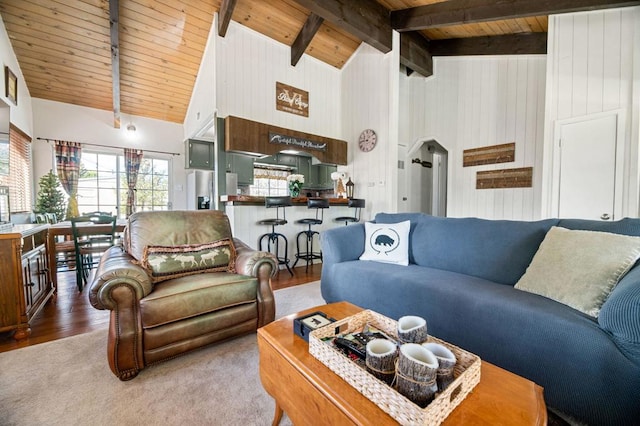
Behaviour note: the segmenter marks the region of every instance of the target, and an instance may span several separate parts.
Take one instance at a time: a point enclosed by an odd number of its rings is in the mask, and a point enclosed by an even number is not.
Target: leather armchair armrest
[[[274,255],[270,253],[255,250],[251,248],[239,239],[234,238],[234,245],[236,249],[236,273],[251,276],[258,278],[258,290],[257,299],[259,303],[258,328],[273,321],[275,317],[275,302],[271,285],[271,278],[278,272],[278,263]]]
[[[126,288],[125,293],[127,293],[126,302],[130,303],[132,299],[138,301],[146,296],[152,291],[153,287],[150,277],[144,268],[137,264],[134,258],[130,255],[124,252],[121,247],[113,247],[103,254],[91,285],[89,297],[92,306],[98,309],[103,309],[113,310],[117,309],[119,302],[124,302],[124,300],[120,300],[114,291],[117,288],[121,288],[120,292]]]
[[[276,257],[271,253],[259,251],[253,249],[237,238],[233,238],[234,244],[236,251],[236,262],[235,266],[238,274],[259,277],[264,274],[268,274],[269,277],[274,277],[278,270]],[[264,268],[264,272],[260,270]]]

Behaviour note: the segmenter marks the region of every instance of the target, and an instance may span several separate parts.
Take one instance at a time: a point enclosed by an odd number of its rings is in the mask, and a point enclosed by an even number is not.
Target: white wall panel
[[[355,184],[353,196],[366,199],[366,207],[363,213],[364,218],[369,219],[379,212],[392,212],[396,203],[396,188],[398,129],[390,130],[394,127],[392,115],[397,115],[399,111],[391,106],[393,100],[390,92],[393,88],[391,70],[397,73],[398,63],[393,61],[391,53],[385,55],[366,44],[362,44],[342,70],[342,108],[344,112],[342,130],[343,138],[348,141],[348,156],[349,164],[347,172]],[[360,152],[357,143],[360,133],[367,128],[374,129],[378,136],[378,144],[373,150],[367,153]],[[400,90],[398,85],[394,90]]]
[[[284,44],[278,43],[250,29],[232,21],[225,37],[216,39],[216,92],[218,116],[223,117],[231,115],[305,132],[341,139],[341,114],[340,87],[341,75],[339,70],[304,54],[295,68],[290,65],[290,48]],[[309,92],[309,117],[303,117],[276,110],[275,87],[277,81],[284,83]]]
[[[557,121],[581,117],[611,111],[621,111],[624,121],[624,139],[617,142],[624,144],[622,213],[626,216],[638,216],[638,129],[640,118],[639,100],[640,70],[640,7],[627,8],[558,15],[549,17],[547,81],[547,100],[545,123],[543,189],[540,208],[543,216],[554,216],[554,196],[553,171],[554,129]]]
[[[435,138],[449,153],[448,216],[473,216],[496,219],[532,219],[537,217],[536,206],[540,191],[541,173],[535,171],[541,167],[542,151],[545,72],[545,57],[538,55],[528,56],[475,57],[435,58],[434,76],[428,79],[404,78],[402,83],[410,86],[404,91],[413,95],[401,102],[401,111],[420,111],[419,115],[410,113],[410,131],[403,130],[404,137],[411,140],[410,145],[421,139]],[[534,166],[534,188],[476,190],[476,171],[523,167]],[[507,143],[516,141],[516,157],[515,162],[462,168],[462,156],[465,149]]]

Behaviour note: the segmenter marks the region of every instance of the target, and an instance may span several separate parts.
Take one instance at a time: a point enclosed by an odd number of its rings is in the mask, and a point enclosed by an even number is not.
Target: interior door
[[[566,218],[576,218],[610,220],[614,220],[617,128],[617,115],[609,115],[599,118],[564,124],[560,127],[560,162],[558,216]]]

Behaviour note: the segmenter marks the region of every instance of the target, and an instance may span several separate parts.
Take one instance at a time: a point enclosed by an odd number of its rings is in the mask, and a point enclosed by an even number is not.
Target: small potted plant
[[[287,175],[287,179],[289,191],[292,198],[299,197],[302,187],[304,183],[304,175],[300,174],[292,174],[288,176]]]

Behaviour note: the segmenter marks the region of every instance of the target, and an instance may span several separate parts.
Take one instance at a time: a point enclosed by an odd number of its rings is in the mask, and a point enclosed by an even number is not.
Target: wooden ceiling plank
[[[37,22],[59,30],[64,29],[75,28],[74,33],[93,38],[99,40],[109,36],[108,29],[104,29],[103,22],[106,26],[107,20],[94,15],[75,16],[56,12],[50,8],[38,6],[31,3],[23,2],[17,2],[13,4],[10,12],[0,1],[0,11],[4,20],[5,15],[12,15],[27,26],[33,22]],[[86,19],[93,16],[93,20]]]
[[[181,11],[189,15],[198,16],[207,15],[213,17],[213,13],[218,10],[221,4],[221,0],[182,0],[178,1],[174,0],[134,0],[149,4],[162,4],[171,9]]]
[[[222,0],[222,2],[219,10],[218,25],[218,35],[221,37],[225,37],[228,27],[230,23],[237,0]]]
[[[152,57],[147,57],[140,55],[131,56],[122,54],[120,59],[123,67],[127,69],[142,70],[153,75],[163,75],[168,78],[186,81],[196,80],[198,69],[193,67],[179,66],[174,66],[170,67],[158,60],[156,60]]]
[[[423,29],[477,22],[516,18],[521,17],[593,10],[600,9],[625,7],[638,5],[640,2],[629,0],[542,0],[538,1],[524,0],[515,0],[500,2],[493,0],[450,0],[437,3],[397,10],[391,12],[391,27],[399,31],[414,31]]]
[[[21,57],[26,56],[32,56],[36,58],[41,58],[45,59],[55,57],[60,57],[64,62],[73,63],[92,65],[95,63],[103,64],[110,67],[110,61],[109,56],[95,54],[91,52],[69,49],[57,44],[38,44],[38,41],[33,42],[22,40],[13,40],[12,44],[16,52],[21,51]]]
[[[321,61],[329,64],[339,69],[341,69],[362,42],[353,36],[325,21],[311,42],[306,51],[307,54]]]
[[[328,21],[355,35],[363,41],[384,53],[390,52],[392,48],[392,31],[389,21],[389,11],[377,2],[368,0],[296,0],[299,4]]]
[[[425,77],[430,77],[433,73],[433,64],[432,55],[429,50],[428,41],[418,32],[408,32],[400,34],[400,60],[401,64],[420,74]]]
[[[156,0],[127,0],[127,6],[134,10],[139,11],[143,14],[154,12],[159,13],[170,18],[173,22],[177,16],[184,16],[189,23],[195,25],[200,28],[206,28],[209,32],[213,19],[213,14],[218,8],[212,7],[205,10],[195,7],[206,2],[200,0],[193,5],[186,2],[177,2],[173,0],[168,3]]]
[[[188,15],[184,13],[179,14],[175,13],[170,15],[159,10],[155,7],[153,8],[145,7],[138,2],[129,0],[123,5],[123,9],[121,13],[121,18],[129,17],[132,19],[143,21],[159,30],[165,30],[173,28],[181,30],[186,35],[190,35],[207,39],[211,28],[211,24],[213,20],[213,14],[206,19],[202,19],[198,16]]]
[[[322,24],[324,19],[312,12],[309,16],[293,43],[291,47],[291,65],[295,67],[306,50]]]
[[[521,54],[547,54],[547,33],[530,33],[528,34],[514,34],[453,39],[441,40],[431,40],[430,45],[431,53],[436,56],[490,55]]]
[[[110,50],[108,45],[86,43],[56,35],[41,33],[35,33],[31,30],[20,27],[12,27],[11,31],[12,35],[11,39],[12,43],[17,42],[21,42],[36,46],[40,46],[50,48],[67,49],[83,55],[86,53],[103,57],[108,59],[110,54]]]
[[[149,32],[148,28],[145,28],[144,24],[129,20],[121,21],[121,25],[120,32],[123,45],[130,42],[145,42],[150,43],[156,46],[162,46],[184,54],[193,56],[195,58],[201,57],[204,50],[203,40],[188,40],[178,36],[164,35],[156,31]]]
[[[119,25],[119,0],[109,0],[109,14],[111,49],[112,88],[112,96],[114,119],[114,128],[119,129],[121,122],[120,99],[120,60]]]

